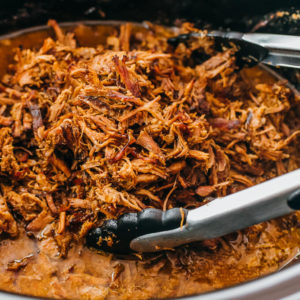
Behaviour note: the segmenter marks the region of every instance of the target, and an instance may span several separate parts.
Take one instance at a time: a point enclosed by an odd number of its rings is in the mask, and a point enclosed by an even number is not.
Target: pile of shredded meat
[[[216,52],[210,39],[205,37],[197,38],[187,44],[181,43],[176,47],[167,44],[167,39],[175,33],[150,25],[147,33],[133,32],[130,24],[125,24],[103,44],[93,47],[78,47],[73,33],[64,33],[55,21],[48,21],[56,33],[56,40],[47,37],[40,49],[16,49],[15,60],[3,78],[0,88],[0,232],[4,238],[17,238],[21,227],[30,235],[40,241],[50,237],[54,240],[61,256],[66,257],[71,244],[82,243],[87,232],[107,219],[116,218],[128,211],[139,211],[148,207],[167,209],[174,207],[194,208],[204,204],[217,197],[224,196],[295,169],[300,165],[299,150],[299,99],[284,82],[261,80],[261,70],[240,70],[235,63],[235,49],[225,49],[221,52]],[[185,24],[177,33],[196,31],[191,24]],[[206,244],[212,249],[216,249],[217,240]],[[194,56],[198,54],[202,61],[195,62]]]
[[[38,232],[46,228],[54,235],[65,256],[68,244],[74,239],[80,239],[94,226],[106,218],[115,218],[127,211],[138,211],[149,206],[166,209],[174,207],[196,207],[215,197],[225,195],[296,168],[296,161],[288,151],[288,145],[300,131],[290,129],[285,118],[297,101],[289,89],[281,83],[252,85],[235,66],[234,50],[230,49],[220,53],[213,53],[212,41],[201,37],[188,48],[182,43],[174,51],[166,42],[166,38],[155,38],[139,41],[137,36],[133,51],[131,45],[130,23],[121,27],[119,37],[110,37],[105,45],[94,48],[76,47],[76,42],[71,33],[65,35],[55,21],[49,21],[57,36],[57,42],[49,37],[38,51],[17,49],[15,60],[1,86],[0,132],[1,220],[0,230],[14,237],[18,235],[16,222],[23,221],[28,232]],[[189,67],[188,62],[193,51],[204,51],[212,56],[201,64]],[[193,29],[187,24],[183,30]]]

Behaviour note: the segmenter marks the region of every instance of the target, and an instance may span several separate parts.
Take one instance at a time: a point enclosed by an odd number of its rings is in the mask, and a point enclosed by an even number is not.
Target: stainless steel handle
[[[247,33],[233,32],[211,31],[206,35],[227,40],[243,41],[248,42],[243,45],[244,49],[250,46],[250,52],[253,52],[253,55],[264,63],[275,66],[281,66],[295,68],[300,68],[300,36],[286,35],[277,34],[259,33]],[[263,48],[256,48],[249,45],[257,45]],[[260,55],[257,56],[258,52]],[[263,50],[267,50],[267,52]]]
[[[199,37],[206,35],[215,39],[215,42],[223,44],[230,44],[230,42],[236,45],[240,52],[238,60],[240,64],[246,63],[246,65],[250,66],[260,61],[266,64],[274,66],[281,66],[295,68],[300,68],[300,36],[260,33],[245,33],[230,31],[231,32],[217,31],[210,31],[206,33],[200,33],[196,32],[188,34],[183,34],[168,40],[170,44],[176,45],[180,42],[185,42],[191,37]]]
[[[290,51],[300,51],[300,36],[286,35],[277,34],[259,33],[245,33],[247,34],[243,34],[242,39],[249,42],[261,45],[262,46],[269,49],[283,50]]]
[[[287,199],[292,193],[300,188],[300,169],[270,180],[239,192],[230,195],[223,198],[219,198],[199,208],[189,211],[185,226],[173,230],[154,233],[141,236],[131,241],[130,247],[135,251],[150,252],[154,252],[163,249],[173,248],[183,244],[218,237],[255,224],[281,216],[285,215],[294,211],[287,205]]]
[[[213,238],[268,220],[285,215],[293,211],[287,204],[287,198],[291,193],[300,188],[300,169],[295,171],[233,194],[223,198],[219,198],[197,209],[190,211],[187,217],[187,226],[194,230],[197,235],[201,232],[201,239]]]
[[[248,33],[242,35],[242,40],[256,44],[257,44],[269,50],[268,56],[261,61],[264,63],[275,66],[281,66],[295,68],[300,68],[300,36],[286,35],[273,34],[257,33]]]

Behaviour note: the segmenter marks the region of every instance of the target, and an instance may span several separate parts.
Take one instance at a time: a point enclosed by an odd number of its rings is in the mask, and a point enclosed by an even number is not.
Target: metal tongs
[[[165,211],[149,208],[141,212],[125,214],[118,220],[109,220],[104,223],[103,226],[92,230],[87,237],[87,245],[101,250],[119,253],[127,253],[131,251],[144,252],[154,252],[166,249],[171,249],[184,244],[219,237],[232,232],[278,217],[283,216],[300,209],[300,169],[294,171],[222,198],[218,198],[198,208],[190,210],[179,208],[175,208]]]
[[[229,46],[233,44],[239,49],[240,59],[241,62],[247,65],[253,65],[259,62],[274,66],[281,66],[293,68],[300,68],[300,36],[287,35],[263,33],[246,33],[234,32],[212,31],[205,33],[192,33],[179,35],[168,40],[169,44],[173,45],[177,45],[182,42],[184,43],[191,39],[203,36],[208,36],[214,38],[216,45],[224,45]]]

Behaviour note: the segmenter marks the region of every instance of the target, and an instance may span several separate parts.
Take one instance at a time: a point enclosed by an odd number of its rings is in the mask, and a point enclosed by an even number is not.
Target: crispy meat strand
[[[17,222],[15,221],[8,208],[5,199],[2,197],[0,197],[0,234],[5,233],[6,233],[13,237],[17,236],[18,234]]]
[[[94,48],[77,46],[73,33],[65,33],[53,19],[48,23],[54,30],[58,41],[48,38],[39,50],[17,49],[16,60],[0,86],[0,231],[13,237],[18,234],[17,223],[25,224],[25,229],[35,234],[49,227],[62,255],[66,255],[68,247],[72,240],[81,240],[89,229],[100,224],[107,218],[116,218],[125,212],[136,211],[149,207],[164,209],[175,207],[196,207],[215,197],[223,196],[299,167],[299,108],[299,99],[285,86],[281,83],[263,78],[259,69],[238,71],[235,62],[235,54],[232,48],[216,54],[211,41],[203,37],[193,41],[191,46],[181,44],[172,49],[166,42],[171,33],[160,27],[154,27],[148,32],[135,32],[130,24],[122,25],[118,34],[108,37],[107,43]],[[210,57],[200,65],[193,64],[192,52],[198,50]],[[189,30],[198,31],[189,25],[184,25],[179,31],[187,34]]]

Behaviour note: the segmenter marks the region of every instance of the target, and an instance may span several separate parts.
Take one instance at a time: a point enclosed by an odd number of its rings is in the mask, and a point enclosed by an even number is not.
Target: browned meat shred
[[[142,210],[147,207],[166,209],[177,207],[194,208],[215,198],[229,194],[297,168],[300,164],[296,149],[299,145],[300,126],[296,108],[300,101],[284,84],[272,79],[261,81],[259,68],[239,71],[235,64],[235,53],[232,48],[216,53],[209,38],[201,37],[190,45],[179,44],[175,50],[167,44],[167,38],[174,34],[160,28],[156,37],[154,27],[141,38],[128,24],[121,26],[120,34],[108,37],[107,43],[96,47],[78,47],[73,33],[65,33],[52,19],[48,24],[54,28],[57,39],[47,38],[39,50],[17,49],[14,63],[10,67],[10,72],[4,76],[0,91],[0,176],[7,179],[0,182],[0,232],[14,237],[18,235],[17,223],[24,225],[25,230],[37,236],[45,229],[54,239],[62,256],[67,255],[71,242],[82,241],[90,228],[100,225],[105,219],[118,217],[125,212]],[[190,65],[192,51],[197,49],[208,54],[210,58],[200,65]],[[186,33],[194,28],[190,25],[184,25],[178,32]],[[12,263],[10,269],[23,267]]]

